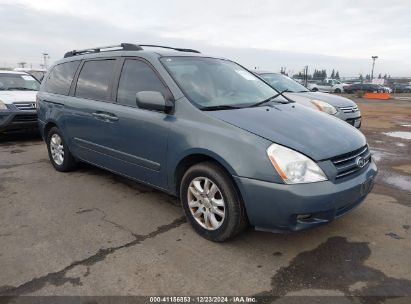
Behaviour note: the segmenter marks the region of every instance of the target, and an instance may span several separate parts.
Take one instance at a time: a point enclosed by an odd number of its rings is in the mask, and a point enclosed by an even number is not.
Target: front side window
[[[167,89],[157,76],[150,66],[144,62],[140,60],[127,59],[124,63],[119,83],[117,97],[117,102],[124,105],[136,106],[136,93],[143,91],[156,91],[162,93],[165,98],[168,94]]]
[[[294,80],[286,76],[281,74],[271,73],[267,73],[265,74],[259,75],[268,83],[278,91],[283,92],[281,91],[298,92],[307,92],[308,90],[303,86]]]
[[[51,93],[63,95],[68,95],[69,93],[72,82],[77,69],[81,61],[74,61],[60,64],[55,66],[50,73],[46,80],[44,88],[45,91]]]
[[[82,68],[78,78],[75,95],[77,97],[89,99],[100,100],[109,100],[109,91],[110,83],[112,79],[115,65],[115,60],[97,60],[95,61],[89,61],[85,62]]]
[[[277,92],[267,84],[257,77],[237,64],[231,61],[213,58],[197,57],[162,57],[161,61],[185,94],[193,104],[200,108],[223,106],[230,106],[245,107],[264,100],[277,94]]]
[[[38,91],[40,85],[38,81],[31,76],[27,74],[0,73],[0,91]]]

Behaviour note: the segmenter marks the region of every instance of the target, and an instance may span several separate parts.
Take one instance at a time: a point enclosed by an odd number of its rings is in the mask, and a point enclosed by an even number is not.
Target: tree
[[[340,80],[338,79],[340,79],[339,71],[336,71],[335,78],[336,79]]]
[[[330,78],[333,79],[335,78],[335,71],[333,68],[332,71]]]
[[[387,74],[384,74],[383,78],[386,79],[387,79]]]
[[[365,76],[366,80],[370,80],[371,76],[368,74],[366,74],[366,78]]]
[[[363,79],[364,79],[362,74],[359,75],[359,79],[362,83]]]
[[[378,78],[379,79],[383,78],[382,77],[381,73],[379,73]]]

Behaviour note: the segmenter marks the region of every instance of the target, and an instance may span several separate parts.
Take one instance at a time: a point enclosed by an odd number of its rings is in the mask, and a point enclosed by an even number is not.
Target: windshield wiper
[[[203,111],[212,111],[219,110],[236,109],[240,109],[241,107],[226,105],[219,105],[215,106],[211,106],[199,108]]]
[[[251,105],[248,107],[257,107],[261,105],[269,102],[281,95],[282,96],[287,100],[286,102],[282,101],[277,101],[278,103],[282,103],[284,104],[292,102],[295,102],[285,96],[285,95],[282,94],[286,92],[291,92],[287,89],[286,89],[264,100]]]
[[[22,87],[8,87],[10,88],[6,88],[6,90],[27,90],[34,91],[36,90],[28,88]]]

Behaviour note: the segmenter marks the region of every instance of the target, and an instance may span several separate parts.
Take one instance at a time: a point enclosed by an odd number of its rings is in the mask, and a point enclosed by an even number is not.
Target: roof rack
[[[184,48],[177,48],[165,46],[157,45],[147,45],[141,44],[138,46],[143,47],[154,47],[168,49],[184,52],[200,53],[200,51],[192,49]]]
[[[120,45],[116,45],[99,47],[92,48],[80,50],[75,50],[65,53],[64,58],[70,57],[83,54],[96,53],[103,51],[101,50],[108,51],[120,50],[131,51],[135,51],[144,50],[139,46],[134,44],[126,43],[121,43]]]
[[[119,45],[105,46],[85,49],[81,50],[76,50],[70,51],[65,53],[64,58],[71,57],[84,54],[97,53],[104,51],[140,51],[144,49],[141,47],[153,47],[169,49],[184,52],[201,53],[198,51],[193,49],[181,48],[177,48],[165,46],[155,45],[144,45],[142,44],[140,45],[128,43],[122,43]]]

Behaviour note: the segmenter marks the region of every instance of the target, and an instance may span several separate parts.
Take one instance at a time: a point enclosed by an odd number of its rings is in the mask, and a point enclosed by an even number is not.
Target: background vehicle
[[[313,83],[308,83],[308,89],[315,92],[318,91],[322,92],[335,93],[341,93],[345,90],[343,89],[345,85],[348,85],[336,79],[323,79],[325,80],[319,82]]]
[[[392,91],[395,93],[411,93],[411,86],[409,85],[404,84],[400,83],[394,83],[392,87]]]
[[[392,93],[392,89],[391,88],[386,86],[380,85],[384,92],[388,93]]]
[[[46,69],[40,69],[22,68],[15,68],[14,71],[25,72],[29,74],[39,81],[40,82],[41,82],[45,75],[47,71]]]
[[[349,94],[354,93],[358,91],[371,92],[384,92],[384,88],[379,85],[375,84],[365,83],[357,83],[346,86],[344,86],[344,91]]]
[[[0,132],[10,130],[32,128],[37,128],[37,116],[35,103],[36,101],[36,94],[40,86],[40,83],[30,75],[22,72],[6,71],[0,71]]]
[[[308,107],[319,110],[332,115],[343,120],[360,129],[361,123],[361,114],[356,104],[350,99],[330,94],[319,92],[311,92],[306,88],[292,79],[282,74],[266,72],[259,72],[258,74],[275,89],[280,92],[287,90],[284,94],[291,99]]]
[[[147,184],[179,197],[188,220],[199,234],[213,241],[222,241],[232,238],[244,229],[248,223],[260,229],[302,230],[324,224],[347,213],[362,202],[371,189],[377,171],[363,134],[343,121],[287,100],[260,78],[230,60],[201,55],[195,50],[158,46],[154,51],[145,50],[146,45],[123,44],[119,46],[99,47],[66,53],[65,58],[54,65],[47,74],[38,93],[39,127],[46,142],[51,164],[59,171],[69,171],[75,169],[78,159]]]

